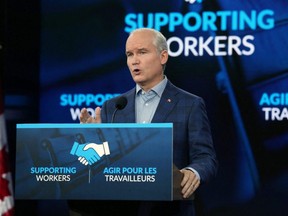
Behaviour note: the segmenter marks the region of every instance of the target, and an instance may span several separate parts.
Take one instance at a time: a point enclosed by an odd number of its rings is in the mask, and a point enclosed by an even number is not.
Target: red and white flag
[[[13,216],[14,214],[14,202],[13,191],[12,176],[10,168],[8,149],[7,138],[5,121],[4,116],[4,112],[3,97],[2,90],[0,87],[0,215],[3,216]]]

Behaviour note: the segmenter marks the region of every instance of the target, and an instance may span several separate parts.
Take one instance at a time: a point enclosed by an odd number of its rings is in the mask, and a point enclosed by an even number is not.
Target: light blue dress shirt
[[[167,83],[167,77],[165,76],[163,80],[158,84],[148,91],[146,93],[137,83],[136,88],[136,100],[135,98],[136,122],[139,123],[151,123],[152,120],[160,100]]]

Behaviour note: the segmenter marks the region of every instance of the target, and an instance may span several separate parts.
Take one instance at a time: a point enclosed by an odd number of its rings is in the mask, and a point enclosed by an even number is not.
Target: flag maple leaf
[[[14,214],[14,202],[13,193],[12,178],[10,168],[10,164],[8,152],[8,147],[7,143],[6,130],[4,118],[4,112],[2,94],[2,90],[0,87],[0,215],[3,216],[13,216]],[[0,86],[2,86],[1,84],[0,82]]]
[[[8,196],[12,195],[9,189],[9,184],[11,184],[7,178],[8,171],[7,164],[9,163],[8,160],[8,154],[5,148],[1,148],[3,149],[0,149],[0,161],[1,161],[3,165],[3,163],[7,163],[6,166],[0,166],[0,183],[1,187],[0,194],[0,200],[4,200],[5,197]]]
[[[3,166],[3,162],[8,164],[8,154],[4,147],[0,149],[0,161],[2,162],[0,168],[0,187],[1,185],[0,194],[0,215],[3,216],[10,216],[14,214],[14,207],[13,209],[14,204],[12,190],[12,183],[11,172],[7,169],[7,164]]]

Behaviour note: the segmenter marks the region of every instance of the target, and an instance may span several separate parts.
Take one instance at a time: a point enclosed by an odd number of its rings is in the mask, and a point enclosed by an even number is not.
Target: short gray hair
[[[167,42],[165,37],[161,32],[151,28],[139,28],[134,30],[129,34],[131,34],[135,32],[145,31],[149,31],[153,33],[155,37],[153,43],[156,47],[159,53],[161,53],[161,51],[166,50],[168,51],[168,47]]]

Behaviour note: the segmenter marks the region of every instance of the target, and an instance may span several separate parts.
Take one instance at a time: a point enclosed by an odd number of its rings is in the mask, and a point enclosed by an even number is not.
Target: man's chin
[[[141,77],[136,75],[137,76],[133,76],[133,78],[134,82],[140,85],[143,83],[144,83],[144,81]]]

